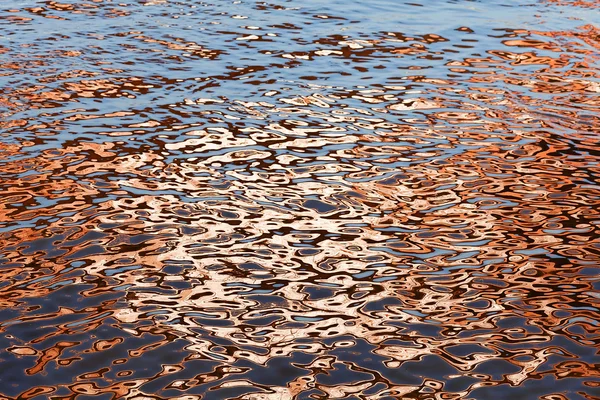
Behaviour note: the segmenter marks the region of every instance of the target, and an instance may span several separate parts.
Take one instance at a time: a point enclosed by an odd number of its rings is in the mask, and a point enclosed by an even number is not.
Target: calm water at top
[[[356,399],[496,399],[591,400],[600,398],[600,5],[596,0],[415,1],[282,1],[68,0],[56,1],[1,0],[0,7],[0,399]]]

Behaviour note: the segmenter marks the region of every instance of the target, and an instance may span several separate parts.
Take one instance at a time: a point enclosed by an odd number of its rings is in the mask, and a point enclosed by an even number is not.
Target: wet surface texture
[[[597,1],[433,1],[409,3],[390,1],[225,1],[132,0],[46,1],[21,0],[0,2],[0,397],[8,399],[176,398],[181,399],[600,399],[600,280],[598,272],[600,257],[600,5]]]

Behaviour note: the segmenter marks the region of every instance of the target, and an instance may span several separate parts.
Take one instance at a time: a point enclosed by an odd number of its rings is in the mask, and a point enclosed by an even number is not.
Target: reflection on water
[[[395,2],[245,1],[210,2],[163,0],[80,0],[46,1],[23,0],[1,3],[0,22],[0,267],[0,393],[4,398],[259,399],[600,399],[600,281],[597,268],[600,261],[600,68],[600,4],[594,1],[508,1],[494,5],[476,1]]]

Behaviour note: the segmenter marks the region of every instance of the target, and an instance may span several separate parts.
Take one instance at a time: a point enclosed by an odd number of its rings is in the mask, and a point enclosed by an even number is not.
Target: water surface
[[[130,0],[47,1],[13,0],[0,2],[0,395],[4,399],[502,399],[600,399],[600,283],[598,269],[600,258],[600,4],[595,1],[542,0],[466,1],[218,1]]]

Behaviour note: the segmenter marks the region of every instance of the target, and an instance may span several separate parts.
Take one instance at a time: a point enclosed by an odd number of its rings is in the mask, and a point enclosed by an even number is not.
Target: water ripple
[[[598,366],[600,281],[597,275],[600,250],[599,54],[598,8],[595,2],[551,0],[497,4],[459,1],[342,3],[313,1],[208,3],[167,0],[66,2],[24,0],[0,12],[0,345],[0,395],[4,398],[248,399],[485,399],[493,398],[592,399],[600,397]]]

